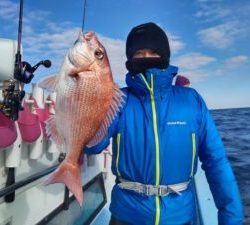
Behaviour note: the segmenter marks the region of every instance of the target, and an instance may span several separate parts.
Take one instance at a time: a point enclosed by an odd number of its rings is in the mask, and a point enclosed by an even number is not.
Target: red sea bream
[[[106,135],[108,127],[119,110],[123,102],[124,95],[113,81],[111,70],[107,55],[105,49],[92,31],[87,33],[81,33],[72,48],[70,48],[65,58],[58,76],[51,76],[46,78],[40,82],[39,86],[47,90],[56,92],[56,96],[55,115],[50,118],[47,122],[46,130],[51,139],[54,141],[61,152],[66,152],[66,157],[54,173],[50,175],[46,183],[64,183],[74,195],[81,206],[83,202],[83,197],[81,177],[80,171],[79,158],[85,146],[91,146],[96,144]]]

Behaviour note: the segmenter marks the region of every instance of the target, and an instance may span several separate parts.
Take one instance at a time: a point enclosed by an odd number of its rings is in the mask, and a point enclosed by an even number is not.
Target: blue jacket
[[[127,96],[125,104],[120,114],[115,119],[109,130],[109,136],[96,146],[85,150],[86,153],[93,154],[100,153],[109,143],[109,138],[113,137],[112,146],[113,150],[112,169],[113,174],[130,181],[135,181],[146,184],[159,185],[174,184],[187,181],[196,173],[198,156],[201,161],[218,210],[218,220],[220,225],[242,225],[242,207],[238,188],[221,139],[210,114],[204,102],[200,96],[194,89],[172,85],[172,79],[177,73],[177,67],[169,66],[166,70],[152,69],[147,70],[145,77],[139,74],[135,76],[127,73],[126,80],[128,87],[123,90]],[[195,212],[194,192],[191,186],[180,195],[172,194],[162,197],[154,196],[150,197],[130,191],[122,189],[115,185],[112,191],[110,210],[113,216],[132,224],[153,225],[179,225],[193,220]]]

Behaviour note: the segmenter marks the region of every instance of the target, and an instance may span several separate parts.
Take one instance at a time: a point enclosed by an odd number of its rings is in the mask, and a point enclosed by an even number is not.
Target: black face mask
[[[135,74],[141,73],[145,73],[146,70],[152,68],[166,69],[169,65],[169,60],[156,57],[151,57],[149,58],[136,58],[128,59],[126,63],[126,67],[130,73]]]

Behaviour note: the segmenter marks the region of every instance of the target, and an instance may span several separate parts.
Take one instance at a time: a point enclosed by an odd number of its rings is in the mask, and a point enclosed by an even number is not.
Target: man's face
[[[160,55],[154,51],[150,49],[141,49],[139,50],[138,50],[134,53],[133,58],[153,58],[151,57],[156,58],[160,58]]]

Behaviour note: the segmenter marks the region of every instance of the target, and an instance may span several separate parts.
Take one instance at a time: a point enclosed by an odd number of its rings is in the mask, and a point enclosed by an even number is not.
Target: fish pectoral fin
[[[56,87],[59,81],[59,76],[57,75],[53,75],[49,76],[45,78],[38,83],[38,86],[50,92],[54,92],[56,91]]]
[[[87,145],[87,147],[91,147],[99,143],[107,134],[108,129],[112,122],[115,117],[121,109],[123,105],[125,102],[125,95],[116,84],[114,84],[113,91],[113,95],[111,104],[104,120],[96,134],[92,139]]]
[[[47,121],[46,119],[46,132],[49,138],[56,144],[58,149],[59,149],[61,153],[62,152],[64,151],[63,146],[64,148],[64,141],[63,137],[59,134],[56,124],[55,115],[51,115]]]

